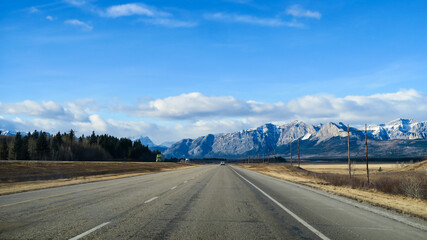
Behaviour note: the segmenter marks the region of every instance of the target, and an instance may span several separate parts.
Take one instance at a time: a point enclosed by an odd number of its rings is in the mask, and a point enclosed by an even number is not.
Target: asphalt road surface
[[[231,166],[208,165],[195,168],[85,184],[54,188],[15,194],[0,196],[0,239],[427,239],[427,225],[425,221],[407,217],[308,188]]]

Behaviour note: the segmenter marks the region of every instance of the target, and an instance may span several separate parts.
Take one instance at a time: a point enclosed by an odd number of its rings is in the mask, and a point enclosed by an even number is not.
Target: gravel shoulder
[[[395,211],[427,220],[427,201],[396,195],[387,194],[371,189],[367,189],[365,190],[342,186],[334,186],[325,181],[306,174],[302,171],[295,171],[283,164],[237,164],[236,166],[264,174],[270,176],[292,182],[312,187],[326,192],[356,200],[360,202],[368,203],[372,205]]]

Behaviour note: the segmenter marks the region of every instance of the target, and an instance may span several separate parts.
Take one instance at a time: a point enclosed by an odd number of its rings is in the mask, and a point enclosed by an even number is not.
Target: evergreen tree
[[[97,138],[99,137],[96,136],[94,131],[93,131],[90,137],[90,142],[89,140],[90,145],[96,144],[97,142]]]
[[[32,133],[28,133],[28,136],[36,140],[37,140],[39,136],[39,132],[37,130],[33,130],[35,131],[31,134]]]
[[[39,159],[45,159],[47,158],[50,151],[46,133],[44,132],[42,132],[39,136],[37,140],[36,147],[36,151]]]
[[[59,131],[52,139],[52,148],[55,152],[59,151],[59,149],[63,142],[62,139],[62,137]]]
[[[22,139],[21,158],[20,160],[30,160],[29,147],[29,137],[27,136],[23,137]]]
[[[132,141],[129,139],[123,138],[119,138],[121,139],[117,142],[116,143],[114,151],[115,153],[115,157],[118,158],[123,159],[128,158],[129,151],[132,147]],[[112,138],[113,140],[113,137]]]
[[[2,144],[0,148],[0,160],[7,160],[8,156],[8,147],[6,139],[5,138],[2,142]],[[1,135],[1,130],[0,133]]]
[[[75,139],[75,132],[71,129],[69,134],[69,138],[71,145],[72,145]]]
[[[21,151],[23,143],[22,138],[20,132],[18,132],[15,136],[14,146],[13,147],[13,151],[14,159],[17,160],[21,159]]]
[[[25,160],[29,159],[28,144],[28,138],[27,136],[23,138],[22,137],[20,132],[19,132],[15,135],[15,139],[13,149],[13,158],[17,160]]]

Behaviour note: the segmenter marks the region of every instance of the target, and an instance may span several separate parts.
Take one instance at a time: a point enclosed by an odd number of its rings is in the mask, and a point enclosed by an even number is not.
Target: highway
[[[0,196],[0,239],[427,239],[427,225],[425,221],[405,216],[385,210],[373,207],[306,187],[231,166],[207,165],[193,168],[120,179],[54,188]]]

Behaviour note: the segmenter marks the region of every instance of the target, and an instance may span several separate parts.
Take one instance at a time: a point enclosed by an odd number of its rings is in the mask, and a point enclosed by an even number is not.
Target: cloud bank
[[[51,101],[45,102],[35,102],[30,100],[14,103],[6,103],[0,102],[0,129],[30,131],[37,129],[53,132],[74,129],[79,134],[88,134],[93,130],[99,133],[106,133],[121,137],[132,136],[148,136],[158,143],[165,141],[176,140],[184,138],[192,138],[210,133],[230,132],[255,127],[268,122],[282,123],[292,121],[297,119],[312,124],[341,121],[349,124],[358,125],[365,123],[384,123],[397,118],[411,118],[422,121],[427,120],[427,95],[413,89],[409,89],[390,93],[384,93],[367,96],[352,96],[338,97],[330,95],[310,95],[284,102],[271,103],[240,99],[230,96],[207,96],[201,93],[195,92],[157,99],[134,105],[125,105],[117,104],[108,107],[104,107],[90,99],[78,100],[73,102],[59,103]],[[111,115],[126,115],[133,119],[141,119],[140,121],[109,118],[104,116],[106,111]]]

